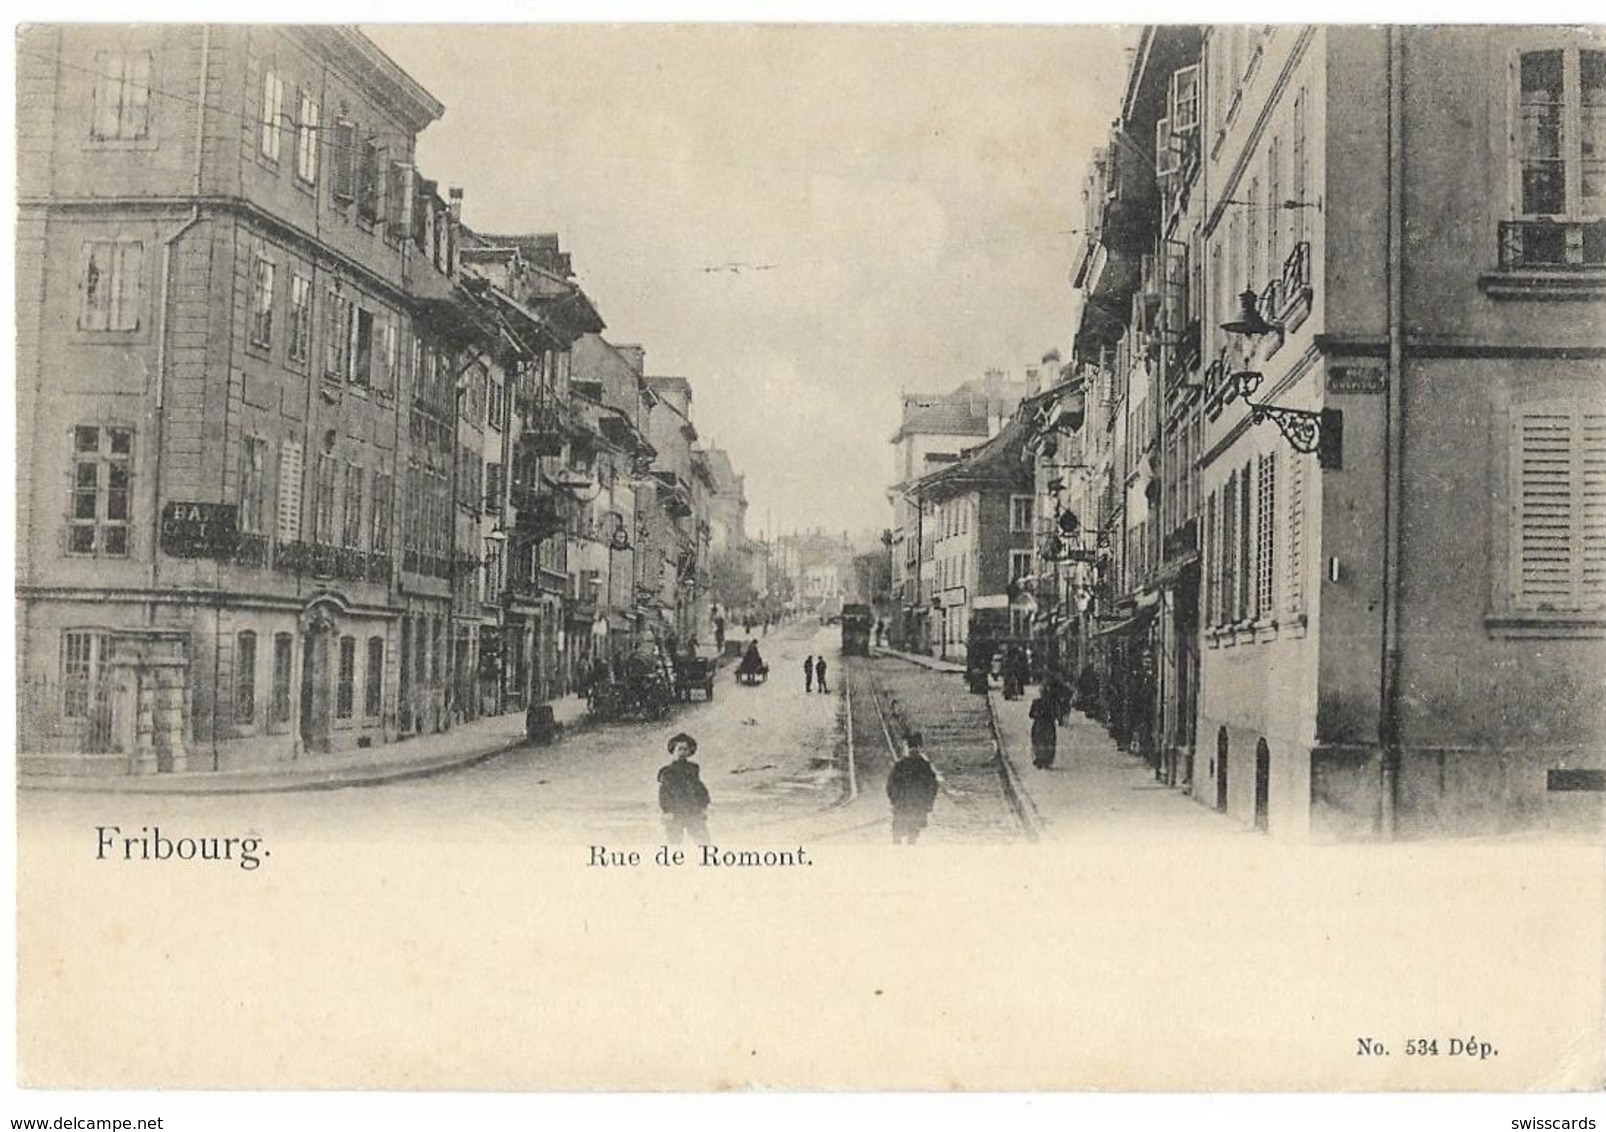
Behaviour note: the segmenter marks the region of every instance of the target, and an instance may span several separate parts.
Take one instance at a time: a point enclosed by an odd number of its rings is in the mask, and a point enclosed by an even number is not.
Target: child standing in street
[[[696,739],[685,733],[678,733],[668,741],[668,749],[674,759],[658,771],[659,803],[662,812],[666,838],[669,843],[678,845],[687,834],[698,844],[707,844],[709,840],[706,818],[710,795],[700,777],[700,767],[690,759],[697,749]]]

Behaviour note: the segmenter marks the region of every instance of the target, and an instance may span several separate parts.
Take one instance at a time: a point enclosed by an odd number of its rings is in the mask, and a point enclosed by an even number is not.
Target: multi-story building
[[[1025,396],[1037,390],[1031,380],[1011,380],[1000,370],[989,370],[983,378],[966,383],[946,394],[904,394],[899,427],[889,440],[894,447],[893,483],[886,494],[893,513],[890,540],[893,603],[898,611],[888,628],[894,647],[929,653],[941,637],[941,618],[933,609],[931,550],[924,537],[923,516],[919,505],[908,493],[909,486],[930,473],[959,459],[960,450],[997,434]]]
[[[640,513],[637,485],[648,473],[655,453],[643,430],[647,407],[643,349],[636,345],[615,346],[594,334],[581,338],[575,345],[570,399],[589,445],[596,490],[576,518],[575,535],[581,546],[577,566],[582,576],[595,580],[597,631],[605,638],[608,658],[615,662],[638,649],[651,635],[655,623],[638,590],[640,570],[638,559],[647,550],[643,536],[651,527]]]
[[[706,644],[713,626],[701,624],[699,613],[699,575],[706,581],[706,548],[694,499],[693,447],[698,435],[691,421],[692,384],[678,376],[651,376],[645,379],[650,394],[647,436],[656,454],[651,470],[653,505],[648,511],[648,537],[651,550],[643,561],[644,585],[654,587],[653,601],[661,612],[665,629],[681,647],[693,639]]]
[[[959,460],[915,481],[906,490],[921,513],[922,544],[930,549],[930,589],[935,626],[934,651],[943,658],[964,659],[972,631],[998,642],[1008,639],[1024,644],[1030,632],[1033,604],[1025,584],[1033,574],[1035,515],[1032,466],[1023,457],[1025,440],[1032,430],[1024,412],[1017,412],[992,439],[961,452]]]
[[[1606,521],[1599,505],[1606,399],[1593,309],[1606,294],[1606,255],[1593,124],[1606,108],[1606,45],[1591,31],[1507,28],[1334,28],[1233,26],[1205,31],[1196,52],[1180,28],[1144,33],[1110,153],[1132,153],[1132,177],[1144,181],[1140,152],[1153,152],[1148,287],[1140,260],[1125,323],[1113,330],[1092,325],[1121,311],[1085,301],[1078,366],[1091,382],[1131,380],[1138,354],[1158,405],[1158,484],[1148,501],[1162,533],[1138,563],[1112,557],[1116,577],[1157,612],[1147,638],[1166,659],[1183,648],[1191,617],[1198,621],[1197,720],[1187,723],[1190,673],[1154,663],[1144,697],[1157,741],[1184,755],[1166,769],[1202,801],[1275,833],[1335,837],[1470,831],[1599,818],[1606,718],[1591,674],[1606,660]],[[1198,553],[1198,599],[1190,612],[1187,571]],[[1135,447],[1132,412],[1112,447]],[[1090,393],[1086,440],[1099,432]]]
[[[442,107],[357,31],[341,28],[147,26],[28,28],[19,42],[19,294],[36,297],[19,306],[19,566],[25,749],[100,753],[133,769],[223,767],[249,757],[289,758],[445,726],[451,718],[447,653],[456,555],[449,509],[457,357],[482,330],[455,281],[454,217],[413,169],[413,138]]]

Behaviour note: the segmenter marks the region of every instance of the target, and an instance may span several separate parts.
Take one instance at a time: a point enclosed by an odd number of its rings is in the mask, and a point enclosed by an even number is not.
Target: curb
[[[478,748],[461,754],[387,765],[332,769],[324,771],[309,770],[293,777],[255,781],[230,781],[217,773],[195,772],[195,776],[177,780],[170,775],[129,776],[125,779],[76,778],[68,775],[18,780],[18,790],[59,793],[185,796],[211,796],[279,793],[370,786],[426,777],[476,765],[528,744],[523,738],[487,748]]]
[[[987,712],[1006,797],[1029,840],[1036,841],[1040,839],[1045,824],[1035,802],[1023,784],[1002,740],[992,693],[990,689],[986,696]]]

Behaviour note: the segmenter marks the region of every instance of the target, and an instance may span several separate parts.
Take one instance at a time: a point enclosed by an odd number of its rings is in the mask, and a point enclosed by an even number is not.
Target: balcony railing
[[[1538,268],[1556,269],[1598,269],[1606,267],[1606,221],[1582,222],[1562,222],[1547,220],[1502,221],[1499,226],[1499,267],[1504,271]]]

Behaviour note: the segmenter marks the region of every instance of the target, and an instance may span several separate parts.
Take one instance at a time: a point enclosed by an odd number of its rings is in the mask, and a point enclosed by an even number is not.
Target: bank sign
[[[168,556],[193,558],[226,556],[234,552],[238,535],[238,508],[236,504],[172,501],[164,504],[161,521],[161,548]]]

